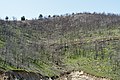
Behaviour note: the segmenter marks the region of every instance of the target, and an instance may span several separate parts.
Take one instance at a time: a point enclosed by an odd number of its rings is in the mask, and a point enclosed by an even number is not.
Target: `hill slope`
[[[120,78],[120,63],[119,65],[120,57],[119,51],[120,49],[120,17],[119,15],[109,14],[100,14],[92,13],[94,14],[88,13],[80,13],[76,14],[63,16],[50,17],[46,19],[37,20],[15,21],[5,21],[1,20],[0,23],[0,66],[1,70],[5,70],[24,69],[29,71],[38,72],[44,75],[52,76],[55,75],[59,75],[64,72],[66,71],[77,70],[82,70],[90,74],[97,76],[106,77],[112,79],[116,79],[116,80]]]

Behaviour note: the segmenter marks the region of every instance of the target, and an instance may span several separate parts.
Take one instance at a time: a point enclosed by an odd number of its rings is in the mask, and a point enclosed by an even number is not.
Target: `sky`
[[[120,14],[120,0],[0,0],[0,18],[3,19],[7,16],[8,16],[11,20],[13,16],[17,18],[18,19],[22,18],[21,17],[21,16],[25,16],[27,19],[38,18],[39,14],[42,14],[43,16],[54,15],[59,15],[63,14],[63,15],[67,13],[71,13],[70,14],[74,12],[74,13],[85,12],[98,12],[99,14],[99,12],[103,13],[101,12],[111,13]]]

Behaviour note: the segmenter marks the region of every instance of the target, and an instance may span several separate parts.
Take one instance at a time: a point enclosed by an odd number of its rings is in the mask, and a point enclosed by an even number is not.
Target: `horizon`
[[[11,21],[13,16],[16,17],[19,21],[21,17],[24,16],[26,17],[26,19],[38,18],[39,14],[41,14],[46,17],[49,15],[63,15],[68,13],[68,14],[84,12],[88,12],[93,13],[93,12],[100,13],[104,13],[102,12],[109,13],[120,14],[119,8],[120,8],[119,4],[120,2],[119,0],[114,1],[112,0],[111,1],[105,0],[107,1],[101,0],[88,0],[90,1],[86,0],[82,0],[68,1],[58,0],[60,1],[52,0],[51,1],[45,0],[35,0],[37,1],[31,0],[32,1],[27,0],[23,1],[25,0],[15,1],[17,0],[13,0],[7,1],[9,0],[3,0],[5,1],[1,1],[1,5],[0,10],[1,10],[0,17],[1,19],[5,19],[6,16],[8,16]]]

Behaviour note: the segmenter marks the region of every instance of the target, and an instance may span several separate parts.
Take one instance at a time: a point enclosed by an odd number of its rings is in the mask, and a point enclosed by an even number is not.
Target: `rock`
[[[99,78],[88,74],[83,72],[84,71],[74,71],[69,74],[65,75],[64,75],[58,79],[56,80],[108,80],[110,79],[103,78]]]
[[[39,73],[29,72],[22,70],[13,70],[5,72],[4,73],[0,75],[0,80],[53,80],[47,76],[43,76]]]

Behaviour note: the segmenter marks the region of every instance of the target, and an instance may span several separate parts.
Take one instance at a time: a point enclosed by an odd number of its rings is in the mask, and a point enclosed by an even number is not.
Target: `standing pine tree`
[[[21,19],[21,21],[24,21],[25,20],[25,16],[22,16]]]
[[[6,15],[5,20],[8,21],[9,17],[7,16]]]
[[[40,20],[44,17],[43,16],[41,13],[38,18],[38,20]]]

